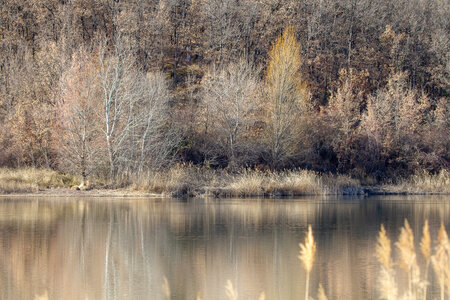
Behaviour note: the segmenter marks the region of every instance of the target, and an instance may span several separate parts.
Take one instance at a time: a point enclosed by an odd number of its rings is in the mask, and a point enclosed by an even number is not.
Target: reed
[[[428,220],[426,220],[424,224],[423,231],[423,235],[420,244],[421,251],[423,256],[424,256],[426,264],[425,266],[424,277],[424,284],[423,299],[425,300],[427,296],[428,278],[428,273],[431,256],[431,239],[430,235],[429,228]]]
[[[450,254],[450,244],[446,230],[442,222],[439,230],[438,237],[437,245],[435,249],[435,255],[431,258],[434,270],[439,283],[440,291],[440,299],[443,300],[445,299],[445,294],[450,295],[450,262],[449,258]]]
[[[225,187],[225,190],[229,192],[232,196],[246,197],[251,196],[260,196],[264,194],[264,187],[268,181],[268,177],[266,173],[246,169],[234,175],[228,177],[228,182]]]
[[[410,299],[417,299],[417,290],[412,286],[420,282],[420,273],[419,269],[417,265],[416,257],[416,253],[414,245],[414,235],[410,226],[407,220],[405,219],[404,225],[401,229],[399,239],[396,245],[400,259],[398,263],[400,267],[406,271],[408,275],[408,286],[407,297]]]
[[[424,258],[426,263],[423,277],[421,277],[421,271],[417,261],[417,255],[414,246],[414,234],[406,219],[405,223],[401,230],[398,241],[395,243],[398,253],[398,261],[393,262],[391,252],[391,243],[386,234],[384,226],[382,225],[379,233],[376,251],[377,258],[381,265],[381,270],[379,278],[379,286],[381,299],[403,299],[407,300],[426,299],[428,287],[428,271],[430,262],[432,263],[440,289],[440,299],[445,300],[445,294],[450,295],[450,264],[449,259],[450,249],[450,245],[447,233],[443,224],[441,226],[439,230],[437,244],[435,248],[434,254],[432,253],[431,240],[428,221],[425,221],[422,232],[423,233],[420,245],[420,251]],[[395,277],[395,266],[398,266],[405,271],[408,277],[408,285],[407,290],[400,294],[399,290]]]
[[[34,300],[48,300],[49,298],[47,289],[42,295],[39,295],[35,296]]]
[[[398,182],[397,184],[392,185],[385,185],[384,188],[391,192],[397,193],[420,194],[450,194],[450,171],[445,169],[444,169],[434,175],[425,170],[419,171],[407,178]]]
[[[327,296],[326,295],[323,287],[322,284],[319,284],[318,293],[318,300],[328,300]]]
[[[226,283],[225,288],[226,294],[229,300],[237,300],[238,298],[238,294],[236,289],[234,289],[233,285],[231,281],[232,280],[227,280],[227,285]]]
[[[162,290],[165,297],[165,298],[170,300],[171,296],[171,291],[169,283],[166,277],[164,275],[163,279]]]
[[[397,289],[397,285],[395,279],[395,271],[393,267],[393,263],[391,257],[391,242],[386,233],[385,229],[383,225],[381,225],[376,248],[376,255],[378,260],[381,264],[381,271],[379,279],[379,286],[381,295],[381,299],[392,300],[397,299],[398,290]]]
[[[309,300],[309,287],[310,273],[312,269],[314,262],[314,258],[316,250],[316,245],[312,231],[311,225],[308,226],[308,231],[306,235],[304,244],[300,243],[300,252],[299,259],[301,260],[306,271],[305,295],[305,300]]]

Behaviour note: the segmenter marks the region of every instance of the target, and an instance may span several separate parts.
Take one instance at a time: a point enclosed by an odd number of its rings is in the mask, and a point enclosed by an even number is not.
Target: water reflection
[[[385,198],[355,199],[239,200],[193,200],[186,203],[160,199],[96,199],[0,198],[0,299],[33,299],[48,292],[48,299],[164,299],[163,276],[167,277],[173,299],[195,299],[198,293],[204,299],[226,299],[225,286],[227,279],[231,280],[241,299],[257,299],[263,290],[267,299],[301,299],[304,294],[305,273],[298,258],[299,242],[303,242],[308,223],[312,225],[318,248],[316,262],[311,275],[311,289],[314,297],[320,280],[331,299],[378,299],[376,286],[379,267],[374,256],[376,239],[380,224],[384,223],[392,239],[396,239],[405,217],[409,220],[418,244],[424,219],[429,219],[433,240],[441,221],[448,227],[450,222],[450,197],[396,197]]]

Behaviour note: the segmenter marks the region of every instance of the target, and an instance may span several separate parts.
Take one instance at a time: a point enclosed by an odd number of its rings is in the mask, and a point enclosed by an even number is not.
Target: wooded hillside
[[[450,168],[450,23],[450,2],[440,0],[112,0],[0,0],[0,167],[35,166],[113,178],[122,172],[138,172],[163,168],[176,160],[216,168],[238,169],[244,167],[283,169],[300,167],[319,171],[348,173],[357,177],[372,176],[379,180],[408,175],[422,169],[433,172]]]

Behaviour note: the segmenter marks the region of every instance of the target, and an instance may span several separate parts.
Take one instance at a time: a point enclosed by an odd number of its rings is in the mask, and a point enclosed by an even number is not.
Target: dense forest
[[[421,170],[436,172],[450,167],[450,2],[442,0],[77,0],[0,0],[0,166],[13,167],[31,166],[112,178],[123,172],[139,172],[164,168],[175,162],[183,162],[215,169],[238,170],[242,168],[269,169],[308,169],[323,172],[346,173],[359,178],[369,176],[381,180],[407,176]]]

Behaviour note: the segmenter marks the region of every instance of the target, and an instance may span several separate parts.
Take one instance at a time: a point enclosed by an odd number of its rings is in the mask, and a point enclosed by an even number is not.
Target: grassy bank
[[[389,193],[397,194],[401,193],[406,194],[450,194],[450,172],[446,170],[442,170],[438,173],[433,175],[425,171],[418,172],[406,179],[401,180],[395,184],[385,184],[381,186],[381,190],[383,190]]]
[[[191,196],[204,195],[218,197],[268,197],[314,195],[350,195],[373,194],[450,194],[450,172],[444,170],[434,175],[424,172],[419,173],[407,179],[402,180],[395,184],[375,184],[368,186],[362,185],[360,180],[352,178],[347,175],[322,174],[317,172],[305,170],[299,170],[276,172],[269,171],[265,172],[246,169],[236,173],[206,169],[193,166],[178,165],[165,172],[144,174],[138,179],[128,178],[124,184],[136,191],[159,193],[166,193],[176,196],[186,195]]]
[[[278,172],[265,172],[250,170],[243,170],[237,173],[230,173],[223,171],[216,171],[190,166],[177,166],[166,172],[145,174],[137,180],[131,180],[130,188],[134,190],[143,192],[168,193],[174,196],[179,196],[186,195],[191,196],[202,195],[220,197],[288,196],[337,194],[362,194],[363,190],[360,186],[359,181],[344,175],[321,175],[315,172],[303,170]]]
[[[146,194],[148,193],[161,194],[177,197],[191,196],[232,197],[282,197],[312,195],[352,195],[375,194],[450,194],[450,172],[444,170],[437,174],[431,175],[425,172],[418,173],[396,184],[362,186],[361,181],[345,175],[322,174],[317,172],[305,170],[293,170],[276,172],[270,171],[265,172],[247,169],[232,173],[222,170],[215,170],[183,164],[179,164],[167,170],[159,172],[147,172],[139,174],[124,174],[118,178],[115,184],[106,185],[95,179],[91,180],[91,188],[114,191],[120,190],[126,192]],[[62,188],[73,189],[80,185],[80,179],[76,176],[62,174],[55,171],[30,168],[26,169],[0,169],[0,194],[19,193],[33,193],[54,188]]]
[[[0,168],[0,194],[23,193],[34,193],[40,191],[38,190],[53,188],[69,188],[79,185],[81,181],[77,176],[61,174],[61,173],[51,170],[30,168],[12,169]]]

